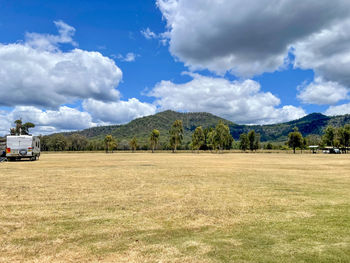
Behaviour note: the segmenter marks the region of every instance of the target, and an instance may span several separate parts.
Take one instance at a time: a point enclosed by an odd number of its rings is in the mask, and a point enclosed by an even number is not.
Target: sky
[[[241,124],[267,124],[284,122],[300,118],[310,113],[319,112],[330,116],[350,113],[349,89],[350,85],[350,0],[308,0],[304,1],[286,0],[122,0],[90,0],[80,1],[54,0],[6,1],[0,0],[0,135],[7,134],[14,120],[21,118],[25,122],[29,121],[37,124],[32,133],[41,134],[83,129],[96,126],[126,123],[134,119],[170,109],[181,112],[208,112]]]

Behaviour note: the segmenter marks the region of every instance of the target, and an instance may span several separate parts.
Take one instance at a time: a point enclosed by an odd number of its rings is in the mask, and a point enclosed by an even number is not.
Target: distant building
[[[317,145],[311,145],[313,146],[309,146],[309,149],[313,152],[311,153],[316,154],[318,152],[319,148],[319,146]]]

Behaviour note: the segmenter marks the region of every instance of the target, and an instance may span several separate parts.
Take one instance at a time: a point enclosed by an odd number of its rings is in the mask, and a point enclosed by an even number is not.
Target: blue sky
[[[310,0],[301,6],[291,0],[281,1],[281,5],[273,5],[267,0],[220,0],[211,0],[89,1],[0,1],[0,80],[0,134],[6,133],[14,120],[20,118],[37,124],[36,133],[45,133],[88,128],[92,126],[125,123],[133,119],[168,109],[186,112],[191,111],[207,111],[238,123],[259,124],[282,122],[292,120],[313,112],[320,112],[330,115],[350,113],[350,106],[348,98],[350,53],[350,5],[347,1],[339,0],[332,2]],[[291,10],[295,10],[288,16],[284,15]]]

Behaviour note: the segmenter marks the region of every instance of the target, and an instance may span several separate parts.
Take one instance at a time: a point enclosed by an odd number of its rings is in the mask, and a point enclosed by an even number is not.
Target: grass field
[[[117,153],[113,154],[73,153],[43,154],[39,162],[13,162],[0,164],[0,262],[350,262],[350,155],[234,154],[223,154]]]

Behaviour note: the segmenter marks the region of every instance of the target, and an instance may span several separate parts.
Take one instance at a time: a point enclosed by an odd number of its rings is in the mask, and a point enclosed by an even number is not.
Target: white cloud
[[[11,121],[8,117],[8,112],[6,111],[1,111],[0,109],[0,136],[7,134],[8,134],[11,127],[12,122]]]
[[[148,28],[146,30],[142,30],[141,33],[145,38],[149,40],[152,39],[158,39],[160,43],[164,46],[168,43],[169,37],[169,33],[167,32],[162,33],[158,34],[157,34],[153,32]]]
[[[158,38],[158,35],[152,31],[151,32],[150,28],[146,28],[146,30],[142,30],[141,33],[146,39],[154,39]]]
[[[328,104],[335,104],[340,101],[348,98],[348,94],[349,90],[343,86],[337,83],[338,82],[325,81],[321,78],[316,78],[314,82],[311,83],[306,86],[302,86],[299,95],[298,93],[298,97],[303,103],[323,105]]]
[[[95,120],[101,122],[117,124],[121,124],[126,123],[136,118],[154,114],[156,111],[156,106],[148,103],[144,103],[135,98],[132,98],[127,101],[105,102],[90,99],[83,101],[83,108],[90,113]]]
[[[61,21],[55,22],[58,29],[59,35],[27,33],[25,42],[21,42],[9,44],[0,44],[0,105],[9,106],[10,110],[0,112],[0,134],[8,133],[9,128],[13,126],[14,120],[22,118],[24,122],[30,121],[36,124],[35,133],[48,133],[89,128],[93,126],[128,122],[134,118],[155,113],[156,108],[153,104],[143,103],[136,99],[131,99],[122,102],[117,87],[122,78],[122,72],[112,60],[98,52],[92,52],[79,49],[64,52],[60,49],[59,44],[68,44],[77,46],[73,39],[75,29]],[[81,102],[88,111],[82,111],[62,105],[73,102],[77,105]],[[122,59],[130,62],[135,60],[137,54],[129,53]]]
[[[349,16],[350,4],[349,0],[340,0],[328,1],[312,0],[304,1],[286,0],[282,1],[278,0],[222,0],[218,1],[206,0],[157,0],[157,4],[167,22],[171,53],[192,69],[207,69],[222,74],[229,71],[238,76],[248,77],[266,72],[272,72],[283,66],[289,50],[296,43],[341,21]]]
[[[289,121],[302,117],[306,114],[303,109],[292,106],[277,107],[280,103],[279,99],[269,92],[264,92],[260,91],[260,84],[252,80],[238,81],[232,81],[222,78],[213,78],[195,74],[190,74],[194,79],[184,84],[176,84],[170,81],[162,81],[156,85],[154,89],[148,95],[156,98],[155,104],[162,110],[170,109],[178,111],[199,112],[209,112],[235,122],[247,124],[262,124]]]
[[[7,134],[10,128],[14,126],[14,120],[21,119],[25,122],[32,122],[37,126],[31,130],[34,134],[44,134],[63,131],[78,130],[87,128],[97,125],[92,122],[92,118],[90,114],[86,112],[82,112],[77,109],[64,106],[60,106],[58,110],[42,110],[36,107],[30,106],[18,106],[9,112],[5,112],[0,113],[0,134]]]
[[[326,81],[330,81],[339,83],[339,87],[344,86],[350,89],[350,19],[345,20],[341,20],[333,25],[332,27],[322,30],[295,44],[294,48],[295,60],[295,66],[304,69],[313,69],[318,77],[322,77]]]
[[[330,106],[326,111],[324,114],[330,116],[342,115],[346,114],[350,114],[350,103],[346,103],[348,104],[344,104],[335,106]]]
[[[79,46],[73,39],[75,32],[75,28],[67,24],[62,21],[54,21],[60,35],[41,34],[37,33],[26,33],[25,38],[25,44],[35,49],[45,50],[50,51],[58,51],[58,44],[70,44],[74,46]]]
[[[0,98],[1,96],[0,105],[10,106],[25,105],[29,105],[41,107],[58,107],[63,104],[72,102],[78,99],[83,99],[92,98],[107,101],[119,99],[119,92],[115,89],[121,80],[122,76],[122,72],[111,59],[104,57],[100,52],[92,52],[76,49],[66,52],[61,51],[57,45],[60,43],[67,43],[74,44],[72,37],[75,29],[62,22],[56,22],[59,32],[59,36],[47,35],[33,33],[27,34],[27,40],[23,43],[5,44],[0,44]]]
[[[131,52],[129,53],[128,53],[124,56],[120,54],[118,56],[114,56],[118,59],[125,62],[134,62],[139,55],[135,54]]]
[[[127,53],[125,57],[124,56],[124,61],[127,62],[131,62],[135,61],[135,60],[137,56],[136,54],[132,53]]]
[[[14,120],[21,119],[25,122],[32,122],[37,126],[31,130],[33,134],[46,134],[65,131],[80,130],[100,125],[120,124],[128,122],[136,118],[149,115],[156,113],[156,106],[148,103],[143,103],[133,97],[127,101],[105,102],[89,99],[83,101],[84,112],[78,109],[65,106],[61,106],[56,110],[43,110],[37,107],[29,106],[18,106],[9,111],[0,111],[0,136],[9,133],[10,128],[14,127]]]

